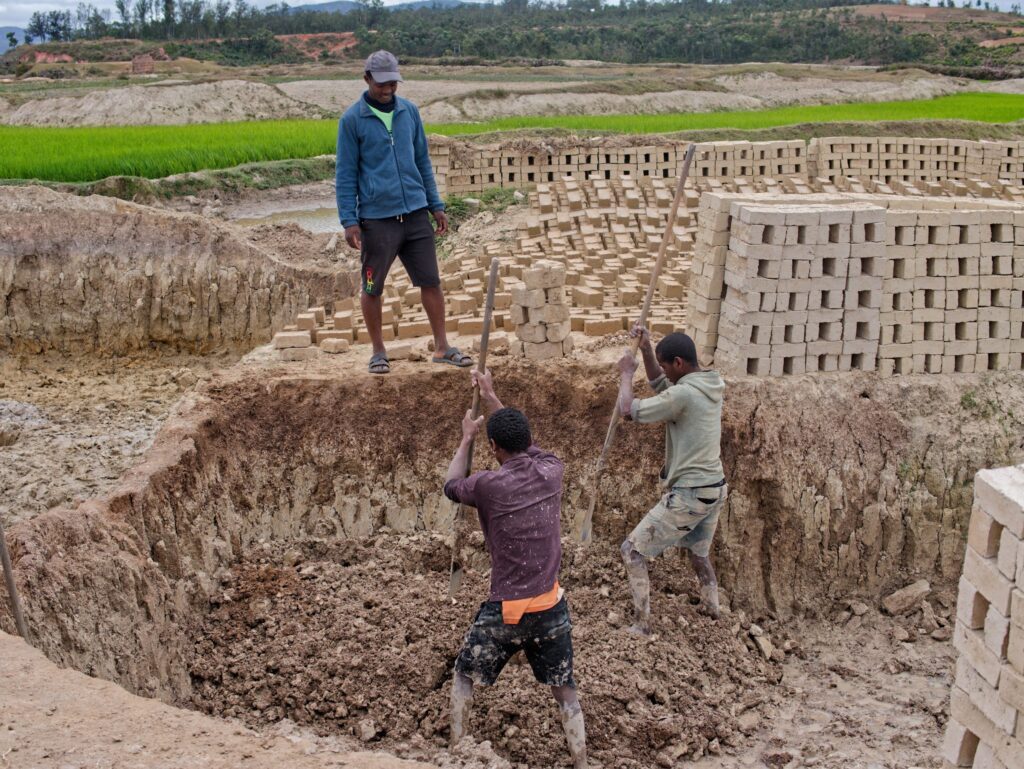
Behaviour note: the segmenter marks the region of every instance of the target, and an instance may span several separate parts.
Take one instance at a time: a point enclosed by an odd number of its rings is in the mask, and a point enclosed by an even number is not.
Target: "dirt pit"
[[[194,628],[189,671],[194,688],[191,706],[212,714],[237,717],[263,726],[286,718],[323,734],[346,733],[405,757],[427,757],[447,744],[452,664],[478,599],[486,598],[487,580],[481,571],[470,573],[457,601],[446,600],[450,551],[441,537],[424,533],[401,536],[383,534],[367,541],[308,542],[255,548],[223,575],[209,615]],[[591,753],[601,765],[652,767],[659,754],[695,758],[741,744],[743,736],[735,715],[764,698],[781,677],[781,666],[748,649],[726,621],[716,623],[697,613],[698,585],[679,557],[664,560],[653,569],[653,607],[659,619],[656,637],[640,640],[627,632],[629,599],[616,549],[608,542],[590,550],[574,547],[566,552],[561,577],[573,615],[577,678],[587,719]],[[489,741],[499,756],[522,767],[561,766],[568,758],[557,710],[548,689],[537,684],[525,659],[517,654],[494,688],[477,687],[471,730],[475,739]]]

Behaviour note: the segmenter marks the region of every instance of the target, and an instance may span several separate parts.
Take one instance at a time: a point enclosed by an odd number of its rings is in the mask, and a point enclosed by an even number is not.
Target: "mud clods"
[[[251,550],[223,579],[209,615],[195,627],[188,668],[193,684],[192,706],[213,714],[238,717],[257,725],[287,718],[324,734],[343,732],[365,740],[369,723],[374,727],[369,740],[399,754],[447,745],[452,661],[488,585],[484,572],[469,572],[455,605],[444,599],[448,580],[445,540],[430,534],[384,535],[362,542],[310,542],[285,548],[268,546]],[[732,746],[742,737],[735,714],[744,702],[762,695],[782,677],[780,665],[762,660],[732,633],[729,621],[714,622],[698,614],[699,587],[685,558],[669,557],[652,568],[654,635],[647,640],[631,636],[621,618],[628,615],[629,594],[616,548],[602,544],[586,550],[567,547],[561,576],[573,615],[577,676],[592,758],[605,765],[649,767],[661,752],[698,758],[713,741]],[[497,753],[514,764],[552,766],[569,761],[560,715],[547,687],[538,685],[521,654],[510,663],[494,687],[477,687],[469,732],[477,740],[489,740]]]

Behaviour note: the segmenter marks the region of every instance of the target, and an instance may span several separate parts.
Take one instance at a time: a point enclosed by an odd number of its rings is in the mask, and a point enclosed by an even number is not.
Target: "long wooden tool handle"
[[[656,287],[666,257],[669,241],[673,233],[679,206],[684,195],[684,188],[697,145],[690,144],[684,157],[666,227],[665,233],[661,241],[655,266],[652,272],[639,319],[640,326],[645,328]],[[590,489],[591,493],[589,504],[585,514],[575,527],[578,541],[582,543],[589,542],[592,532],[592,522],[599,498],[600,481],[605,470],[607,455],[615,437],[620,419],[617,393],[601,453],[598,459]],[[641,337],[637,336],[631,342],[632,353],[635,358],[639,348]]]
[[[494,300],[499,269],[499,259],[495,256],[491,261],[487,293],[485,301],[483,325],[477,370],[482,374],[486,369],[486,363],[492,319]],[[465,514],[464,506],[460,504],[457,508],[453,522],[450,576],[448,596],[453,598],[461,582],[462,567],[457,561],[458,537],[458,526]],[[481,398],[479,386],[475,386],[472,400],[471,413],[474,420],[479,416],[481,408]],[[466,477],[471,473],[475,440],[470,442],[467,458]]]
[[[481,338],[480,351],[477,369],[481,375],[486,371],[486,363],[492,320],[494,300],[499,269],[499,257],[494,257],[491,262],[484,310],[483,327]],[[472,415],[475,420],[479,416],[481,406],[480,402],[481,398],[479,387],[475,385],[472,404]],[[471,470],[475,441],[470,443],[467,465],[467,477]]]
[[[13,614],[17,630],[21,637],[28,643],[28,634],[19,597],[17,591],[12,564],[10,558],[2,525],[0,525],[0,559]]]

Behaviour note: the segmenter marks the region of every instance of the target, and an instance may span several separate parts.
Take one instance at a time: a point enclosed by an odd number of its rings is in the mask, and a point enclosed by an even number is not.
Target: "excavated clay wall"
[[[54,660],[121,683],[132,691],[180,701],[191,685],[181,662],[188,626],[206,611],[220,572],[258,541],[366,536],[386,526],[395,531],[444,526],[449,512],[438,494],[465,406],[463,374],[453,371],[400,370],[384,380],[309,374],[271,378],[240,368],[215,380],[165,426],[153,447],[110,497],[88,502],[75,510],[54,510],[7,532],[35,642]],[[875,597],[918,576],[951,587],[959,573],[976,469],[1020,461],[1024,395],[1017,374],[888,379],[853,373],[835,376],[729,381],[724,419],[723,454],[732,494],[713,551],[721,582],[737,607],[781,615],[826,611],[833,598]],[[565,523],[587,500],[588,479],[603,437],[613,387],[605,367],[495,364],[499,392],[530,415],[537,440],[566,459]],[[620,432],[602,486],[603,502],[595,522],[596,547],[614,548],[655,499],[663,443],[658,428],[627,425]],[[0,627],[13,629],[5,606],[0,606]]]
[[[352,277],[345,271],[332,271],[286,262],[242,239],[234,230],[194,215],[171,213],[99,196],[83,198],[41,188],[7,188],[0,193],[0,350],[14,353],[47,351],[121,353],[155,347],[203,352],[221,349],[247,350],[270,339],[271,331],[291,321],[297,311],[353,294]]]

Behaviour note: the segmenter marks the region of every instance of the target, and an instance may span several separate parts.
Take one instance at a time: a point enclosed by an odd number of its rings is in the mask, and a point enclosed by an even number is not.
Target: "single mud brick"
[[[582,286],[575,286],[573,289],[573,301],[576,306],[581,307],[599,308],[603,306],[604,300],[604,296],[603,292],[596,289]]]
[[[405,342],[401,342],[390,346],[386,349],[389,359],[396,360],[406,360],[413,357],[413,347],[411,343]]]
[[[341,330],[353,328],[353,312],[350,310],[335,312],[333,316],[333,328]]]
[[[567,320],[560,322],[545,324],[546,330],[546,341],[559,343],[569,336],[571,331],[571,323]]]
[[[981,470],[975,477],[975,501],[993,518],[1019,539],[1024,539],[1024,470],[1016,467]]]
[[[1024,712],[1024,675],[1014,670],[1009,664],[1003,666],[1001,672],[998,692],[1003,701],[1020,712]],[[1021,724],[1018,724],[1017,729],[1018,735],[1021,731]]]
[[[603,336],[609,334],[616,333],[623,330],[622,318],[615,319],[589,319],[585,321],[583,331],[588,336]]]
[[[409,339],[423,336],[430,335],[431,331],[429,321],[403,321],[398,324],[398,339]]]
[[[992,686],[998,686],[1001,663],[1000,658],[985,646],[983,631],[969,629],[962,622],[956,621],[953,639],[954,648],[964,656],[974,670]]]
[[[562,350],[563,356],[568,356],[571,352],[574,347],[574,341],[571,334],[562,341]]]
[[[649,324],[650,330],[653,333],[667,334],[672,333],[676,330],[676,326],[673,321],[669,320],[656,319],[651,321]]]
[[[979,742],[978,737],[955,720],[949,720],[941,749],[941,757],[954,767],[972,767]]]
[[[1011,581],[1024,581],[1024,573],[1018,573],[1019,566],[1024,560],[1024,543],[1007,530],[1003,528],[998,549],[997,564],[1000,572]]]
[[[511,292],[511,298],[513,305],[517,305],[529,309],[540,307],[547,303],[546,291],[543,289],[529,289],[524,286],[515,286]]]
[[[281,349],[279,353],[281,360],[291,362],[304,361],[316,358],[319,354],[319,348],[310,346],[303,348],[287,348]]]
[[[474,312],[477,308],[478,304],[476,299],[469,295],[465,294],[455,294],[447,298],[448,308],[450,314],[455,315],[460,315]]]
[[[563,347],[562,343],[549,342],[537,343],[524,342],[524,352],[525,356],[528,360],[539,361],[554,359],[563,357]]]
[[[959,589],[956,610],[957,620],[961,622],[967,627],[973,630],[983,630],[990,603],[965,577],[961,576],[959,582]]]
[[[314,313],[315,321],[317,325],[323,325],[326,320],[326,311],[324,307],[317,307],[313,308],[309,308],[307,312]]]
[[[566,292],[564,287],[555,287],[545,290],[545,303],[548,304],[557,304],[555,305],[565,304],[566,300]]]
[[[1007,734],[1014,734],[1016,727],[1017,714],[1016,709],[1006,703],[999,695],[996,688],[992,686],[973,670],[962,656],[957,662],[956,669],[955,685],[965,692],[974,704],[992,724]]]
[[[494,309],[508,309],[511,305],[511,292],[495,292],[494,299]]]
[[[684,294],[684,286],[673,278],[662,276],[658,282],[658,291],[661,296],[668,299],[682,299]]]
[[[513,304],[510,309],[509,318],[514,325],[519,325],[530,322],[530,311],[521,305]],[[541,308],[536,308],[535,311],[539,312]]]
[[[314,342],[319,345],[324,341],[330,339],[342,339],[351,342],[353,334],[351,330],[316,329],[313,333]]]
[[[1024,628],[1011,622],[1010,634],[1007,652],[1007,658],[1010,664],[1016,672],[1024,674]]]
[[[535,323],[527,323],[516,327],[516,336],[525,343],[538,344],[546,342],[546,338],[547,330],[545,324]]]
[[[973,765],[973,769],[1010,769],[995,754],[994,750],[989,746],[983,742],[979,742]]]
[[[509,351],[510,347],[508,335],[504,332],[492,332],[489,336],[489,354],[494,353],[496,354]],[[480,352],[480,346],[481,340],[479,336],[472,340],[470,347],[471,351],[475,353]]]
[[[564,285],[566,280],[566,269],[564,264],[549,260],[540,260],[523,272],[522,279],[527,289],[543,289],[552,288]]]
[[[465,318],[459,320],[458,333],[462,335],[478,335],[482,333],[484,326],[483,318]]]
[[[311,346],[312,342],[311,333],[307,330],[287,332],[278,332],[273,338],[273,347],[276,349],[303,348]]]
[[[329,338],[320,342],[320,348],[324,353],[333,354],[343,353],[349,350],[350,346],[350,340],[341,338]]]
[[[347,297],[345,298],[334,302],[334,308],[335,312],[348,311],[354,310],[356,305],[356,300],[352,297]]]
[[[963,574],[1003,616],[1010,617],[1010,599],[1014,585],[999,572],[996,560],[992,558],[988,559],[981,557],[973,548],[967,547],[965,553]]]
[[[524,343],[518,339],[514,338],[509,340],[509,352],[511,356],[521,357],[525,355],[524,348]]]
[[[568,321],[570,317],[570,308],[565,305],[547,304],[543,306],[529,311],[529,318],[531,322],[535,322],[549,324],[554,324]]]
[[[931,592],[931,587],[927,580],[920,580],[891,594],[882,600],[882,607],[889,615],[900,616],[918,608],[920,604]]]
[[[356,341],[361,344],[367,344],[371,342],[368,330],[364,327],[360,327],[357,331]],[[395,339],[395,333],[393,325],[384,325],[382,328],[382,335],[383,341],[391,341]]]
[[[986,647],[1002,660],[1006,658],[1007,646],[1009,639],[1009,632],[1011,623],[1009,617],[1001,614],[990,604],[985,620],[983,635]]]
[[[422,301],[421,289],[418,287],[410,287],[403,293],[401,300],[403,305],[407,307],[412,307],[420,304]]]
[[[312,330],[316,328],[317,324],[315,313],[307,312],[305,313],[299,313],[296,317],[296,326],[301,330]]]

